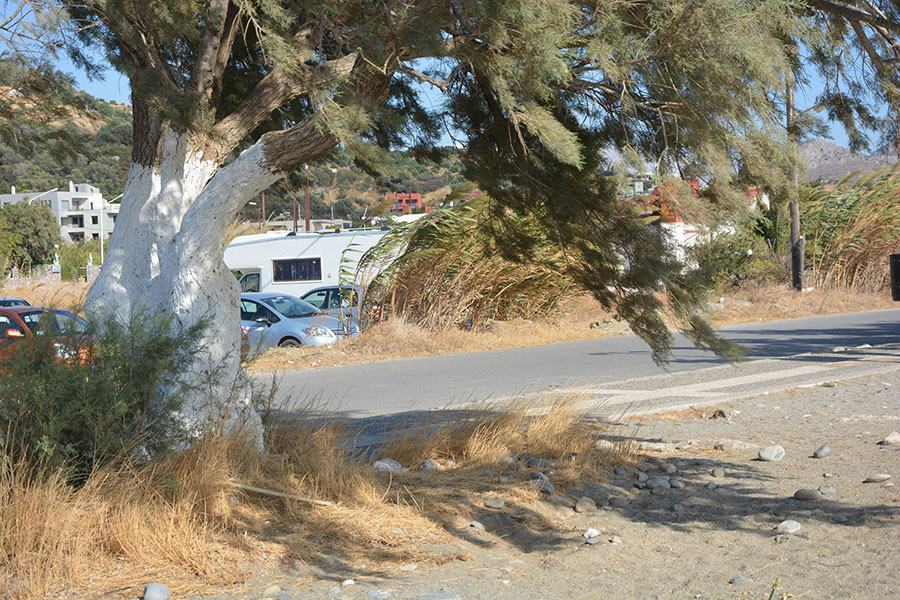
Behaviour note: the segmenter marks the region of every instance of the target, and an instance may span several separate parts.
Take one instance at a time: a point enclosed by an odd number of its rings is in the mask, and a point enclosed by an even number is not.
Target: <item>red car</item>
[[[70,312],[62,309],[30,306],[0,307],[0,353],[5,354],[11,344],[22,338],[49,333],[51,336],[82,335],[89,333],[89,325],[85,320]],[[73,358],[66,355],[70,353],[60,344],[53,344],[60,359]]]

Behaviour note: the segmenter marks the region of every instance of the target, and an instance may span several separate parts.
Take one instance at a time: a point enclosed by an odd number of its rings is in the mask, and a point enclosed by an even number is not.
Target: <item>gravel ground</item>
[[[601,484],[588,482],[527,508],[534,515],[523,519],[521,507],[483,508],[476,524],[460,524],[457,541],[473,558],[440,566],[412,564],[383,569],[373,564],[293,567],[289,572],[260,574],[250,591],[240,595],[215,596],[217,600],[341,598],[362,600],[394,598],[399,600],[560,598],[767,598],[777,577],[781,581],[777,592],[810,599],[853,598],[900,598],[900,485],[900,446],[882,446],[877,443],[900,427],[900,371],[756,397],[718,406],[628,421],[615,430],[643,442],[647,457],[640,471],[631,468]],[[774,445],[783,446],[785,457],[774,463],[757,459],[759,449]],[[653,484],[655,479],[680,480],[661,495],[634,486]],[[578,513],[570,507],[582,495],[593,497],[600,508]],[[792,498],[801,489],[821,491],[819,499],[803,501]],[[780,533],[775,529],[789,519],[800,525],[794,533]],[[550,525],[539,532],[523,523],[538,518]],[[826,443],[832,450],[829,456],[814,459],[813,452]],[[876,473],[892,476],[882,483],[862,483]],[[597,531],[589,544],[583,534],[591,527]]]

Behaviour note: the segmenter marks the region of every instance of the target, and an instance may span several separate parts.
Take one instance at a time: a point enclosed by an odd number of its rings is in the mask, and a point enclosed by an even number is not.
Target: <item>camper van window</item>
[[[322,279],[321,258],[302,258],[298,259],[273,260],[273,282],[301,281],[316,281]]]

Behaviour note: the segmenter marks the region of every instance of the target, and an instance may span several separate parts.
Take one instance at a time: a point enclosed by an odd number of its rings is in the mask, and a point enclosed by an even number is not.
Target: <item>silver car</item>
[[[312,304],[326,313],[342,320],[346,323],[347,321],[358,328],[359,322],[358,316],[359,302],[359,294],[357,286],[323,286],[312,290],[304,294],[301,299]]]
[[[285,294],[259,292],[241,294],[241,327],[247,334],[251,353],[274,347],[320,346],[333,343],[343,337],[339,320],[323,313],[316,307],[293,296]],[[353,327],[349,332],[350,337],[358,334],[358,328]]]

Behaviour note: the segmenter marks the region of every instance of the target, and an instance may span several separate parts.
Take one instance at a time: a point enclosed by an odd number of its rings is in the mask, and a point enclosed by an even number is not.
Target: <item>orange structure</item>
[[[402,213],[407,214],[411,213],[415,210],[419,212],[430,213],[432,208],[423,206],[420,193],[391,193],[387,195],[387,199],[390,203],[389,207],[389,211],[393,213]]]

